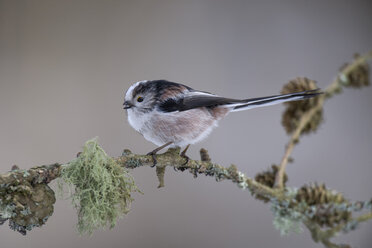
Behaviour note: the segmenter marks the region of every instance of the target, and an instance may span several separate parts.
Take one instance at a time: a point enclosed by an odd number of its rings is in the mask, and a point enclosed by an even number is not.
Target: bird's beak
[[[130,101],[125,101],[123,104],[124,108],[123,106],[124,109],[128,109],[134,106],[133,105]]]

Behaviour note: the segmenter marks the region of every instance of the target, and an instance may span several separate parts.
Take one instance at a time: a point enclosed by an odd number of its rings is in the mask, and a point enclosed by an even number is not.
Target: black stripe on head
[[[158,99],[162,99],[164,98],[163,96],[171,95],[172,94],[168,94],[172,92],[177,94],[178,93],[182,93],[184,90],[193,91],[193,89],[185,85],[165,80],[153,80],[151,82],[156,90],[156,96]]]
[[[132,97],[134,97],[139,94],[149,93],[153,93],[157,99],[159,99],[169,90],[181,92],[186,89],[190,91],[193,91],[193,89],[185,85],[172,82],[165,80],[150,80],[152,81],[147,81],[139,84],[133,91],[132,93]]]
[[[146,82],[142,82],[137,85],[134,89],[132,93],[132,98],[133,98],[138,95],[143,95],[147,90],[148,92],[148,87],[149,81],[144,81]]]

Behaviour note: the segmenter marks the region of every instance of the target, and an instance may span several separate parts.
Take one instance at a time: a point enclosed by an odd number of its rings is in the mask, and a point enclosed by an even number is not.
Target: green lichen
[[[23,173],[23,177],[25,178],[29,176],[30,174],[26,169]]]
[[[272,200],[272,204],[271,209],[274,215],[274,217],[273,224],[276,229],[280,231],[281,236],[287,235],[291,232],[300,233],[303,231],[301,224],[304,219],[304,217],[302,213],[291,208],[289,208],[289,203],[287,202],[282,202],[280,203],[274,200]]]
[[[111,228],[115,226],[117,219],[127,213],[130,209],[130,205],[133,200],[131,193],[138,190],[131,175],[123,168],[116,164],[114,160],[108,156],[98,144],[96,139],[92,139],[86,143],[81,154],[77,158],[61,170],[61,175],[65,182],[76,187],[71,195],[74,207],[78,210],[78,222],[77,226],[80,234],[92,234],[94,230],[108,226]]]
[[[15,214],[15,205],[13,204],[8,204],[2,200],[0,198],[0,218],[3,219],[7,219],[13,217]]]
[[[248,188],[248,184],[246,178],[245,180],[245,175],[241,172],[239,170],[238,175],[238,187],[244,190]]]
[[[133,158],[129,158],[126,162],[127,167],[130,168],[136,168],[142,166],[142,164],[140,160],[138,159]]]
[[[226,179],[226,175],[230,174],[228,170],[228,169],[218,166],[208,165],[204,173],[205,175],[210,176],[214,176],[216,181],[218,182],[223,180]]]
[[[6,191],[0,192],[0,224],[2,224],[9,219],[9,227],[13,230],[17,231],[24,235],[29,231],[35,227],[39,227],[45,224],[46,218],[52,215],[54,209],[53,206],[55,199],[53,190],[46,184],[38,184],[32,185],[27,181],[23,181],[21,185],[20,182],[16,182],[15,185],[10,186]]]
[[[30,209],[27,207],[26,208],[20,211],[20,213],[24,216],[30,215],[31,213]]]
[[[245,176],[242,172],[238,171],[236,166],[232,164],[231,166],[227,168],[227,171],[229,176],[234,183],[237,183],[238,187],[244,190],[248,188],[248,185],[247,180]]]

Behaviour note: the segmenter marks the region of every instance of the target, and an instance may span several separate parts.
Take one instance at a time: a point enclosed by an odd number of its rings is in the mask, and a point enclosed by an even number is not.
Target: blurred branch
[[[334,80],[324,91],[325,94],[318,96],[317,104],[306,113],[302,116],[297,127],[291,136],[286,148],[284,155],[279,166],[279,170],[276,177],[275,183],[276,187],[283,188],[283,179],[287,164],[289,158],[292,153],[295,146],[297,144],[302,133],[307,124],[311,121],[313,117],[323,106],[325,99],[333,96],[333,95],[341,90],[341,86],[348,82],[345,82],[350,74],[359,66],[363,64],[368,60],[372,58],[372,51],[371,51],[362,56],[358,56],[354,61],[343,68],[339,74]]]
[[[342,248],[351,247],[348,245],[344,244],[340,244],[338,245],[330,241],[330,238],[334,237],[336,235],[341,231],[347,228],[351,229],[349,228],[355,229],[357,225],[368,220],[372,219],[372,212],[371,212],[364,214],[357,217],[353,219],[346,223],[342,223],[328,230],[323,230],[317,225],[310,221],[305,221],[304,223],[311,233],[312,237],[314,241],[323,243],[326,247],[335,248]]]

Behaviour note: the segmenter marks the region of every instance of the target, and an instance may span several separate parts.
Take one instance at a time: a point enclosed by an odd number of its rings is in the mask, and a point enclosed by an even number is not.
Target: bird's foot
[[[157,161],[156,156],[157,152],[173,143],[174,142],[169,142],[159,147],[148,153],[147,154],[147,155],[151,155],[153,160],[153,165],[150,167],[155,167],[157,163]]]
[[[187,164],[188,163],[190,159],[186,154],[187,151],[190,146],[190,145],[189,143],[186,147],[180,154],[181,157],[186,159],[186,161],[183,165],[183,166]]]
[[[156,156],[156,152],[152,151],[148,153],[147,154],[147,155],[151,155],[153,160],[153,165],[151,166],[152,168],[156,166],[157,162]]]
[[[174,170],[176,171],[178,170],[183,171],[188,168],[184,165],[188,164],[188,163],[190,159],[186,154],[186,152],[188,149],[190,145],[190,144],[186,146],[186,147],[180,154],[181,157],[186,159],[186,162],[182,164],[182,165],[178,167],[174,167]]]

